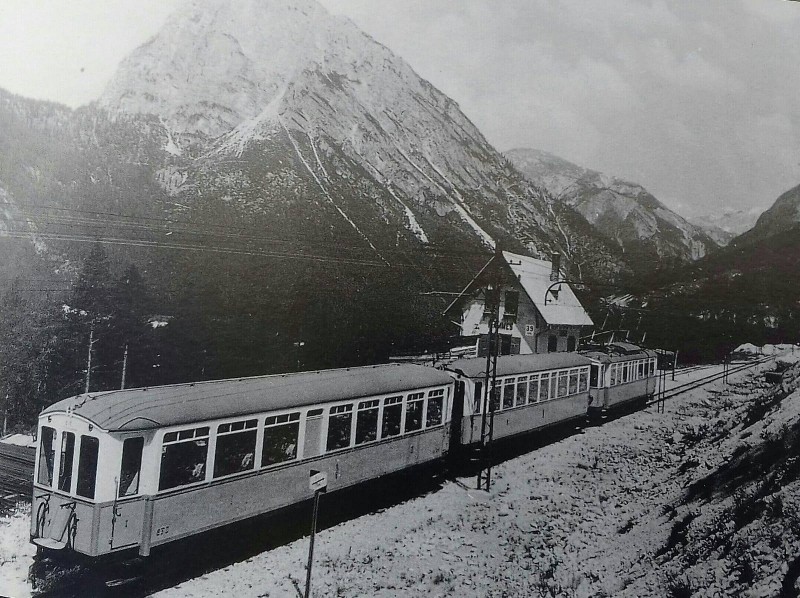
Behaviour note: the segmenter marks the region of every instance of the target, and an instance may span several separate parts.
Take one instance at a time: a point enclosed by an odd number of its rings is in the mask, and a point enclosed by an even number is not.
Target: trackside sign
[[[327,486],[327,473],[316,470],[310,470],[309,486],[312,491],[324,491]]]

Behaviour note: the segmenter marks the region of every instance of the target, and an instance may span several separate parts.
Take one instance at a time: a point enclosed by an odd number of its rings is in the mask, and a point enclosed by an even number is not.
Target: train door
[[[142,533],[145,501],[139,496],[143,447],[145,442],[143,436],[124,439],[120,470],[116,482],[116,496],[113,506],[110,544],[112,550],[119,549],[139,544]]]
[[[459,380],[455,385],[455,390],[452,409],[451,420],[450,451],[453,452],[457,450],[461,443],[462,425],[462,421],[464,413],[465,383]]]

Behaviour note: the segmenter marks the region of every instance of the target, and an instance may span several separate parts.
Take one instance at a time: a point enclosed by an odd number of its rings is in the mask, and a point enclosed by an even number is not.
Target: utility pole
[[[5,437],[7,434],[7,425],[8,411],[9,393],[6,393],[4,404],[3,426],[2,429],[2,437]]]
[[[85,394],[88,394],[90,389],[90,385],[92,362],[92,347],[94,343],[94,329],[95,323],[93,319],[91,322],[89,342],[88,345],[88,353],[86,374],[85,387]]]
[[[126,378],[126,374],[128,355],[128,344],[125,345],[124,353],[122,371],[121,383],[120,388],[125,389]]]
[[[480,467],[477,477],[477,488],[489,491],[491,484],[491,444],[493,436],[493,424],[496,399],[498,392],[496,385],[496,373],[499,350],[499,314],[501,291],[499,265],[502,255],[498,244],[492,266],[492,271],[486,293],[486,301],[490,311],[488,326],[485,383],[481,419],[480,458]]]

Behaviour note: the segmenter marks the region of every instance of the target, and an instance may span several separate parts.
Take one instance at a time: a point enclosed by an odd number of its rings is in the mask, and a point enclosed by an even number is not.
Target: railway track
[[[35,456],[35,449],[0,443],[0,509],[4,510],[15,506],[18,502],[30,500],[31,488],[31,482],[33,475]]]
[[[687,392],[701,387],[713,382],[723,379],[726,375],[729,376],[763,364],[775,359],[775,356],[767,356],[751,362],[731,366],[727,371],[720,371],[696,380],[693,380],[668,389],[659,397],[653,398],[647,402],[647,406],[673,398]],[[697,370],[713,366],[700,366],[693,369]]]

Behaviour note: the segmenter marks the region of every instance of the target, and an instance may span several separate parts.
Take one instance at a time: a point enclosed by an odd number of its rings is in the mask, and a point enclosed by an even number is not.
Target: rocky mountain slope
[[[769,209],[762,213],[753,228],[736,238],[734,244],[741,245],[761,241],[778,234],[800,227],[800,184],[782,194]]]
[[[704,231],[667,208],[645,189],[639,185],[578,166],[546,152],[532,149],[516,149],[506,152],[506,156],[530,180],[545,189],[557,199],[576,209],[599,231],[621,247],[632,263],[640,262],[645,268],[652,268],[654,262],[687,262],[701,258],[717,248],[718,244]]]

